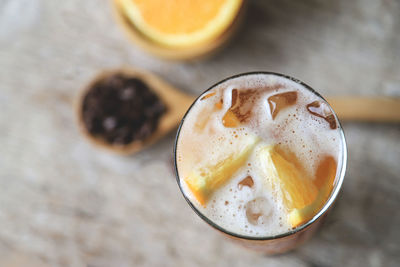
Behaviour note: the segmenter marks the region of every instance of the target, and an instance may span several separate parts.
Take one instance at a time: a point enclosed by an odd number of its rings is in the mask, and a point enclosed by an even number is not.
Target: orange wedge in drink
[[[314,215],[320,211],[328,199],[334,186],[336,174],[337,165],[335,159],[331,156],[325,156],[321,161],[317,169],[316,176],[314,180],[314,184],[319,190],[317,197],[311,204],[301,209],[296,209],[292,210],[289,214],[289,220],[294,228],[295,227],[299,226],[310,220]]]
[[[325,157],[321,162],[317,170],[315,179],[313,181],[305,170],[300,161],[294,153],[277,145],[265,147],[260,154],[264,173],[268,179],[267,183],[273,192],[279,192],[282,197],[284,205],[289,213],[288,217],[290,224],[294,227],[300,226],[312,218],[322,207],[328,198],[333,187],[334,181],[336,174],[336,163],[332,156]]]
[[[281,148],[277,145],[273,146],[269,146],[264,148],[260,154],[263,162],[263,170],[275,192],[277,187],[280,191],[285,207],[290,211],[294,209],[300,209],[308,205],[315,200],[318,192],[312,181],[306,175],[295,154],[290,151],[286,152]]]
[[[191,172],[184,180],[191,191],[197,200],[201,205],[205,206],[212,194],[232,178],[232,177],[246,162],[259,140],[257,137],[250,137],[243,141],[247,143],[243,148],[227,156],[215,164],[210,164],[210,165],[201,167]]]
[[[197,0],[117,0],[123,11],[132,24],[145,36],[156,43],[170,47],[188,47],[207,42],[218,37],[230,26],[240,10],[243,0],[215,0],[211,1]]]

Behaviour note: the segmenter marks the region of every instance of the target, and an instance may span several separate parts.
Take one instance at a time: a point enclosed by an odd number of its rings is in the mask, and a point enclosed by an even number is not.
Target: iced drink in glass
[[[241,74],[224,80],[213,86],[197,98],[184,117],[178,131],[175,147],[175,161],[177,180],[184,197],[197,214],[210,225],[230,238],[248,247],[271,254],[284,252],[297,246],[309,238],[316,230],[337,196],[343,180],[346,166],[346,145],[342,129],[337,117],[327,102],[310,87],[296,79],[278,73],[258,72]]]

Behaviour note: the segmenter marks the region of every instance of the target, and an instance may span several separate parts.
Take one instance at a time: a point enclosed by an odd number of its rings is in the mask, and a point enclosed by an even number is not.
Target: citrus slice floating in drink
[[[284,205],[288,212],[288,219],[293,228],[302,225],[310,219],[321,209],[328,198],[333,187],[336,174],[336,162],[333,157],[329,156],[324,157],[320,163],[317,170],[315,179],[311,179],[307,173],[299,160],[294,153],[277,145],[273,146],[268,146],[263,149],[260,154],[264,174],[267,178],[267,184],[271,187],[272,191],[281,193]]]
[[[246,144],[243,148],[238,151],[227,156],[215,164],[211,164],[207,166],[201,167],[191,172],[184,180],[197,200],[201,205],[205,206],[207,202],[213,193],[224,185],[228,181],[232,178],[235,173],[243,166],[244,166],[248,158],[259,140],[257,137],[250,137],[245,140]]]
[[[286,152],[278,146],[267,146],[260,152],[264,174],[269,180],[270,185],[275,192],[279,190],[282,196],[283,202],[287,210],[300,209],[314,201],[318,193],[317,189],[309,178],[310,177],[306,177],[305,172],[294,153]]]
[[[215,0],[211,1],[195,0],[118,0],[124,12],[129,20],[144,36],[159,44],[171,47],[184,47],[191,46],[206,42],[218,37],[229,27],[237,15],[244,0]]]
[[[320,162],[317,169],[315,178],[313,181],[314,184],[319,191],[317,196],[315,200],[310,204],[301,209],[296,209],[292,210],[289,214],[289,220],[294,228],[303,224],[312,218],[324,205],[328,199],[334,186],[335,179],[336,175],[337,164],[335,160],[332,156],[325,156]]]

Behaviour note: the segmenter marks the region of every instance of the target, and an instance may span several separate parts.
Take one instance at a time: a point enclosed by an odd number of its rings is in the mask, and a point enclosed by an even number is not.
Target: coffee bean
[[[135,78],[129,78],[121,74],[115,74],[97,82],[90,88],[84,97],[82,108],[82,115],[84,124],[88,131],[92,135],[102,139],[111,144],[127,144],[137,140],[143,140],[147,138],[157,129],[160,118],[167,110],[166,106],[159,98],[142,80]]]

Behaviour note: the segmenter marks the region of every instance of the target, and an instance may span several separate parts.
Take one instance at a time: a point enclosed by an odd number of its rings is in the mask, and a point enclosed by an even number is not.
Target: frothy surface
[[[268,178],[262,170],[263,166],[260,160],[260,153],[265,146],[278,144],[284,148],[288,148],[297,155],[310,177],[314,177],[317,166],[322,156],[331,155],[337,160],[337,169],[341,167],[340,157],[342,145],[341,135],[338,128],[332,129],[331,125],[337,125],[334,117],[327,118],[331,113],[325,101],[298,83],[280,76],[269,74],[252,74],[228,80],[207,91],[198,99],[185,118],[179,134],[176,159],[181,186],[185,195],[199,211],[216,224],[229,231],[246,236],[270,236],[288,232],[292,227],[287,219],[288,213],[280,194],[271,187],[266,186]],[[214,165],[228,155],[238,154],[256,135],[260,140],[244,165],[238,169],[224,185],[213,193],[206,205],[200,205],[183,179],[200,166]],[[315,102],[320,104],[321,116],[316,116],[306,106]],[[241,121],[238,125],[226,115],[231,109]],[[292,91],[296,95],[295,104],[285,106],[281,103],[291,103]],[[283,102],[278,98],[282,93],[287,98]],[[238,100],[238,92],[242,92],[243,101]],[[232,108],[232,101],[241,108]],[[320,112],[313,105],[313,112]]]

